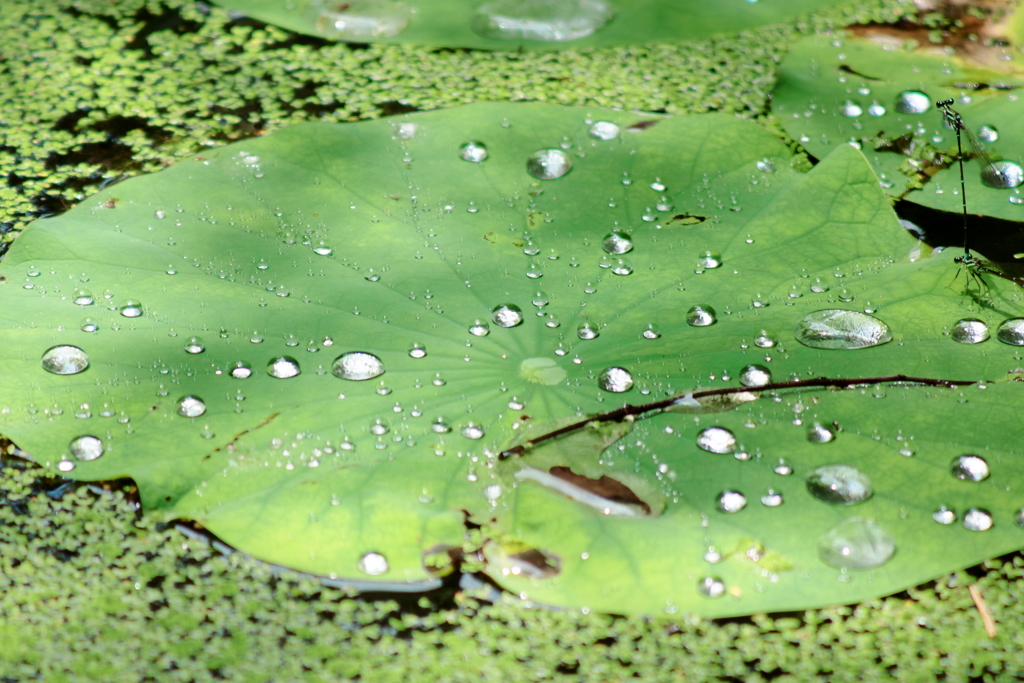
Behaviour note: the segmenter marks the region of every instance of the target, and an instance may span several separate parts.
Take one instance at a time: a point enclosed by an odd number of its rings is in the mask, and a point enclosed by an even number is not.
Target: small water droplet
[[[99,329],[97,321],[94,318],[88,317],[82,319],[80,323],[80,329],[85,332],[91,333],[95,332]]]
[[[962,521],[962,526],[968,530],[977,531],[984,531],[990,529],[994,523],[992,516],[987,510],[976,508],[970,508],[964,514]]]
[[[989,465],[985,459],[977,455],[970,454],[966,454],[955,457],[950,464],[950,472],[956,478],[963,481],[979,482],[989,477],[990,473]]]
[[[935,522],[943,525],[947,525],[955,523],[957,519],[957,516],[954,510],[950,509],[945,506],[941,506],[932,513],[932,517]]]
[[[697,447],[708,452],[719,454],[730,454],[734,452],[737,444],[736,438],[733,432],[725,428],[717,426],[713,426],[704,429],[699,433],[696,439],[696,443]]]
[[[874,102],[868,107],[867,112],[870,116],[877,117],[884,116],[887,111],[884,106],[877,102]]]
[[[987,143],[995,143],[999,138],[999,134],[997,129],[991,125],[980,125],[977,131],[977,138],[981,141]]]
[[[408,352],[409,356],[415,359],[419,359],[425,357],[427,354],[425,347],[419,343],[414,343]]]
[[[648,323],[644,328],[641,334],[642,337],[646,339],[656,339],[661,337],[661,331],[660,326],[654,323]]]
[[[243,361],[236,361],[230,368],[229,373],[232,378],[239,379],[244,379],[249,378],[252,374],[252,369],[251,365]]]
[[[511,328],[520,325],[523,321],[523,316],[522,311],[516,304],[506,303],[497,306],[492,309],[492,314],[491,318],[494,323],[503,328]]]
[[[859,105],[851,101],[848,100],[841,105],[840,106],[840,112],[843,116],[850,117],[857,117],[862,115],[863,111]]]
[[[951,329],[950,336],[954,341],[965,344],[974,344],[986,341],[989,337],[989,328],[983,321],[972,318],[958,320]]]
[[[86,306],[94,304],[94,298],[91,292],[86,289],[77,289],[73,295],[73,303],[80,306]]]
[[[699,267],[711,269],[717,268],[722,265],[722,258],[719,252],[711,250],[705,250],[699,254],[697,263]]]
[[[808,441],[812,443],[827,443],[833,441],[835,438],[835,434],[832,430],[827,428],[816,421],[808,431],[807,436]]]
[[[762,504],[767,507],[778,507],[784,502],[782,494],[771,489],[769,489],[766,494],[761,497]]]
[[[191,395],[180,398],[177,402],[176,412],[181,416],[193,418],[203,415],[206,411],[206,404],[199,398]]]
[[[199,354],[205,351],[205,346],[202,338],[195,336],[191,336],[186,342],[184,346],[185,351],[190,354]]]
[[[577,327],[577,336],[583,340],[593,340],[599,336],[598,326],[586,320]]]
[[[546,149],[531,154],[527,160],[527,172],[532,176],[541,180],[549,180],[561,178],[571,171],[572,165],[570,157],[563,151],[559,149]]]
[[[469,141],[460,146],[459,151],[460,158],[466,161],[474,163],[479,163],[487,159],[489,154],[486,146],[483,142],[475,141]]]
[[[469,328],[469,332],[475,336],[481,337],[489,335],[489,324],[487,321],[476,319]]]
[[[97,437],[90,435],[82,435],[74,439],[70,442],[68,447],[70,452],[77,460],[86,461],[94,460],[103,455],[105,448],[102,440]]]
[[[77,374],[85,370],[89,365],[89,359],[86,353],[79,347],[68,345],[59,345],[47,349],[42,356],[41,363],[44,370],[57,375],[70,375]]]
[[[814,312],[803,318],[798,324],[794,332],[796,340],[810,348],[829,349],[857,349],[880,345],[893,340],[888,326],[881,320],[860,312],[840,309],[827,309]]]
[[[270,360],[267,367],[268,374],[276,378],[291,378],[299,375],[301,371],[297,360],[289,356],[278,356]]]
[[[468,422],[461,430],[461,435],[466,438],[474,440],[481,439],[484,435],[484,431],[481,425],[474,422]]]
[[[384,555],[374,552],[369,552],[362,556],[358,563],[358,569],[365,574],[372,576],[377,576],[385,574],[389,568],[388,563]]]
[[[614,393],[623,393],[628,391],[633,387],[634,381],[632,376],[627,369],[619,367],[608,367],[598,376],[598,384],[600,388],[606,391]]]
[[[125,317],[131,318],[140,317],[143,313],[143,309],[141,303],[132,299],[128,299],[119,309],[120,314]]]
[[[620,127],[614,123],[606,121],[598,121],[591,125],[589,131],[589,135],[594,138],[606,141],[619,137],[620,133]]]
[[[629,233],[622,231],[614,231],[603,237],[602,246],[607,253],[615,255],[619,255],[627,253],[633,249],[633,242]]]
[[[862,502],[870,498],[873,494],[873,489],[869,478],[863,473],[853,467],[845,465],[829,465],[816,468],[807,478],[806,483],[808,491],[816,498],[824,502],[837,505],[850,505]]]
[[[719,494],[716,500],[716,508],[720,511],[728,513],[735,513],[745,508],[747,503],[747,499],[745,495],[737,491],[728,490]]]
[[[896,548],[895,540],[890,532],[876,520],[854,517],[839,524],[818,538],[818,554],[821,561],[832,567],[840,569],[869,569],[880,566],[888,561],[894,555]]]
[[[725,584],[719,577],[705,577],[698,581],[698,593],[704,597],[713,598],[718,598],[725,594]]]
[[[772,159],[766,157],[756,162],[756,168],[763,173],[774,173],[776,169],[775,161]]]
[[[920,91],[908,90],[900,93],[897,97],[895,104],[895,109],[898,113],[905,114],[921,114],[930,111],[932,106],[932,100],[928,95]]]
[[[382,361],[376,355],[365,352],[355,351],[345,353],[336,358],[332,365],[332,373],[339,378],[354,381],[362,381],[372,379],[384,374],[385,370]]]
[[[713,325],[717,321],[716,312],[711,306],[705,305],[695,305],[688,310],[686,316],[686,321],[688,325],[700,327]]]

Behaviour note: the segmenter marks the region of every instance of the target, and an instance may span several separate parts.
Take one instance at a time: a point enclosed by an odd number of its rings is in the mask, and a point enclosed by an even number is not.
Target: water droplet
[[[737,444],[736,436],[729,430],[725,428],[716,426],[712,426],[704,429],[699,433],[696,439],[696,443],[697,447],[708,452],[719,454],[730,454],[734,452]]]
[[[526,404],[516,396],[512,396],[507,405],[510,410],[517,410],[515,411],[523,410]]]
[[[191,336],[186,342],[184,346],[185,351],[190,354],[198,354],[205,351],[205,346],[202,338],[195,336]]]
[[[720,493],[716,500],[716,506],[719,511],[730,513],[735,513],[745,508],[747,501],[746,496],[740,492],[729,490]]]
[[[1003,343],[1016,346],[1024,346],[1024,318],[1010,318],[1001,323],[997,329],[996,335],[998,340]]]
[[[859,105],[851,101],[848,100],[840,106],[840,112],[843,116],[850,117],[856,117],[862,115],[863,111]]]
[[[475,440],[480,439],[484,436],[484,430],[479,424],[472,422],[468,422],[461,430],[461,435],[466,438]]]
[[[486,146],[483,142],[475,141],[469,141],[460,146],[459,151],[459,155],[463,160],[474,163],[479,163],[488,158],[488,151]]]
[[[646,339],[656,339],[661,337],[661,331],[660,326],[654,323],[648,323],[644,328],[641,334],[642,337]]]
[[[606,24],[614,14],[614,8],[603,0],[561,0],[557,3],[546,0],[494,0],[479,7],[471,20],[472,29],[477,33],[488,38],[503,40],[529,40],[549,42],[575,40],[591,34]]]
[[[582,322],[577,328],[577,336],[583,340],[593,340],[599,336],[598,326],[590,322]]]
[[[614,123],[605,121],[599,121],[590,126],[589,133],[591,137],[606,141],[614,139],[618,137],[620,133],[620,127]]]
[[[374,435],[379,436],[383,436],[389,432],[389,426],[381,420],[379,419],[374,422],[370,427],[370,432]]]
[[[622,231],[613,231],[604,237],[602,243],[603,249],[610,254],[617,255],[625,254],[633,249],[633,242],[629,233]]]
[[[421,344],[417,343],[414,343],[408,352],[409,356],[415,359],[419,359],[425,357],[427,354],[425,347]]]
[[[140,317],[143,313],[142,304],[135,300],[129,299],[120,307],[119,311],[122,316],[130,318]]]
[[[940,524],[945,525],[953,524],[958,519],[955,511],[950,509],[945,506],[941,506],[931,514],[934,521]]]
[[[711,250],[705,250],[699,255],[697,263],[699,267],[712,269],[720,267],[722,264],[722,258],[719,252]]]
[[[807,438],[810,443],[827,443],[833,441],[835,438],[835,433],[831,430],[825,427],[819,423],[815,422],[808,431]]]
[[[977,138],[981,141],[987,143],[995,143],[999,138],[998,130],[994,126],[988,125],[981,125],[977,131]]]
[[[435,421],[431,423],[431,430],[434,432],[439,434],[448,433],[451,431],[451,427],[445,420],[443,417],[438,417]]]
[[[358,564],[359,571],[371,576],[377,576],[385,574],[389,568],[388,563],[384,555],[374,552],[369,552],[362,556]]]
[[[686,316],[686,321],[688,325],[700,327],[713,325],[717,320],[715,311],[711,306],[703,305],[695,305],[688,310]]]
[[[86,289],[77,289],[73,295],[73,303],[82,306],[92,305],[94,302],[94,298],[91,292]]]
[[[619,367],[608,367],[598,376],[598,384],[600,388],[606,391],[614,393],[623,393],[629,391],[633,386],[634,382],[632,376],[626,369]]]
[[[75,469],[75,463],[67,460],[61,460],[57,466],[58,470],[62,472],[69,472]]]
[[[531,176],[543,180],[557,179],[566,175],[572,168],[571,158],[563,151],[558,149],[548,149],[536,152],[530,155],[527,160],[527,171]]]
[[[698,583],[698,593],[704,597],[713,598],[718,598],[725,594],[725,584],[720,578],[708,576],[701,579]]]
[[[232,378],[239,379],[244,379],[249,378],[252,374],[252,369],[251,365],[243,361],[237,361],[230,368],[229,373]]]
[[[485,321],[477,319],[473,323],[469,328],[469,332],[475,336],[481,337],[489,335],[489,323]]]
[[[950,472],[956,478],[964,481],[979,482],[989,477],[990,473],[990,469],[986,460],[979,456],[971,454],[966,454],[955,457],[950,464]]]
[[[898,113],[905,114],[919,114],[927,112],[931,110],[932,104],[931,98],[926,94],[919,91],[909,90],[900,93],[897,97],[895,105],[895,109]]]
[[[484,497],[490,501],[495,501],[501,497],[503,490],[500,484],[492,484],[484,488]]]
[[[984,168],[982,174],[982,183],[989,187],[999,189],[1006,189],[1018,187],[1024,182],[1024,169],[1019,165],[1010,161],[996,161]]]
[[[47,349],[42,356],[41,363],[44,370],[57,375],[72,375],[84,371],[89,365],[88,355],[79,347],[68,345],[59,345]]]
[[[773,348],[778,342],[777,336],[767,330],[761,330],[758,335],[754,339],[754,345],[760,348]]]
[[[351,0],[341,3],[331,0],[313,0],[307,5],[306,15],[312,18],[317,32],[335,39],[346,40],[373,37],[390,37],[398,35],[407,25],[410,10],[401,3],[372,0]]]
[[[818,554],[821,561],[832,567],[840,569],[869,569],[880,566],[890,560],[896,549],[895,541],[889,530],[874,520],[855,517],[843,522],[821,536],[818,540]]]
[[[744,386],[751,387],[760,387],[771,383],[772,377],[770,370],[763,365],[755,364],[745,366],[741,371],[739,378],[740,383]]]
[[[633,268],[629,260],[624,258],[619,258],[614,260],[611,266],[611,272],[616,275],[623,276],[631,274],[633,272]]]
[[[380,274],[373,268],[368,268],[366,274],[364,275],[364,279],[370,282],[376,282],[380,280]]]
[[[299,375],[301,371],[297,360],[289,356],[279,356],[270,360],[267,367],[268,374],[276,378],[291,378]]]
[[[827,309],[814,312],[803,318],[797,325],[794,333],[797,341],[811,348],[828,349],[860,349],[887,343],[892,339],[888,326],[881,320],[860,312],[840,309]]]
[[[778,507],[784,502],[782,494],[777,492],[770,488],[767,493],[761,497],[762,504],[767,507]]]
[[[877,102],[873,102],[868,108],[867,113],[871,116],[877,117],[884,116],[887,111],[885,107]]]
[[[491,318],[494,323],[503,328],[511,328],[520,325],[523,321],[523,317],[522,310],[514,304],[508,303],[501,304],[493,308]]]
[[[177,413],[181,416],[193,418],[203,415],[206,411],[206,404],[199,398],[191,395],[180,398],[177,403]]]
[[[760,171],[764,173],[774,173],[776,169],[775,161],[772,159],[766,157],[756,162],[756,168]]]
[[[91,333],[95,332],[99,329],[97,321],[94,318],[88,317],[82,319],[80,323],[80,328],[82,331]]]
[[[382,361],[378,357],[371,353],[355,351],[345,353],[336,358],[332,366],[332,373],[338,378],[355,381],[362,381],[372,379],[382,375],[385,371]]]
[[[97,437],[90,435],[82,435],[74,439],[70,442],[68,447],[71,454],[77,459],[83,461],[89,461],[94,460],[102,456],[105,450],[102,440]]]
[[[986,341],[989,337],[989,328],[983,321],[972,318],[958,320],[953,326],[950,333],[952,340],[965,344],[974,344]]]
[[[845,465],[828,465],[816,468],[808,477],[806,483],[808,491],[816,498],[824,502],[837,505],[850,505],[862,502],[870,498],[873,493],[872,484],[866,475],[853,467]]]
[[[988,511],[977,508],[970,508],[965,512],[962,522],[963,527],[969,530],[976,531],[984,531],[990,529],[993,525],[993,519],[991,515]]]

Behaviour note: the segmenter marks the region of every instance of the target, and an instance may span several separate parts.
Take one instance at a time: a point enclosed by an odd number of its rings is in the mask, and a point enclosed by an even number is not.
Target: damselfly
[[[971,253],[969,243],[968,220],[964,171],[962,137],[966,139],[972,151],[972,157],[978,160],[982,167],[982,182],[989,187],[998,188],[1012,188],[1022,184],[1021,168],[1012,162],[995,161],[985,148],[966,126],[960,114],[950,107],[955,101],[951,98],[936,102],[936,107],[940,109],[947,125],[956,132],[958,153],[957,157],[960,175],[964,242],[964,254],[955,258],[954,261],[967,269],[969,282],[974,277],[987,288],[981,273],[988,273],[1015,281],[1017,280],[985,265]]]

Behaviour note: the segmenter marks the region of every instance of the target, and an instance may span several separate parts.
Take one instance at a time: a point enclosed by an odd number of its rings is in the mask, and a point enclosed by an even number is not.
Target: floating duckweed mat
[[[712,4],[691,0],[632,0],[566,0],[554,3],[543,0],[433,0],[426,2],[396,2],[392,0],[357,0],[343,3],[330,0],[231,0],[218,3],[229,9],[297,32],[359,43],[401,43],[508,51],[623,46],[706,38],[715,34],[733,33],[783,21],[840,4],[840,0],[794,0],[784,3],[723,0]]]
[[[262,138],[215,149],[156,174],[108,188],[65,215],[39,221],[19,239],[0,269],[4,314],[0,431],[51,470],[87,480],[133,477],[146,510],[161,519],[192,518],[244,552],[300,570],[360,581],[429,585],[459,567],[479,567],[504,586],[543,602],[619,613],[731,615],[806,608],[884,595],[1021,546],[1013,481],[1020,477],[1013,425],[1020,384],[1002,379],[1019,364],[1019,289],[995,277],[968,297],[946,286],[956,271],[951,258],[908,258],[912,246],[860,151],[842,145],[807,175],[793,169],[787,148],[757,125],[724,114],[670,118],[545,105],[486,104],[363,124],[300,124]],[[837,395],[795,383],[758,399],[757,386],[815,377],[862,378]],[[665,414],[642,406],[675,397]],[[548,435],[596,415],[558,439]],[[733,388],[716,399],[699,387]],[[914,375],[925,381],[872,379]]]

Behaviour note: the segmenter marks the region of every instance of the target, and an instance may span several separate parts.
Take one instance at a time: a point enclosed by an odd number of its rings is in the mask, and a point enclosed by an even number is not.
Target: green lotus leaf
[[[546,603],[625,613],[689,612],[717,616],[801,608],[885,594],[1019,546],[1013,412],[1019,412],[1019,384],[900,386],[879,380],[838,394],[814,388],[713,398],[699,392],[757,379],[874,378],[901,374],[949,380],[998,380],[1020,365],[1012,328],[998,326],[1021,314],[1019,287],[992,274],[966,284],[949,255],[920,259],[860,151],[841,144],[808,174],[798,173],[784,144],[752,122],[722,115],[669,118],[545,105],[484,104],[359,124],[300,124],[261,138],[218,148],[163,171],[107,188],[66,214],[33,223],[0,264],[1,432],[44,466],[84,480],[133,477],[149,515],[194,520],[239,549],[290,568],[383,587],[413,589],[435,585],[462,553],[503,585]],[[875,568],[851,567],[845,574],[819,557],[819,536],[856,515],[866,520],[852,530],[895,553]],[[872,498],[843,507],[813,497],[804,482],[817,466],[856,467],[874,482]],[[929,521],[942,504],[965,520],[969,507],[988,510],[995,526],[983,532]],[[951,457],[980,453],[991,467],[991,478],[968,484],[950,474]],[[738,441],[731,454],[697,448],[700,429],[728,428]],[[742,510],[722,513],[717,497],[731,490],[747,498]],[[807,440],[815,422],[838,437],[826,444]],[[669,413],[643,408],[672,396],[680,399]],[[770,508],[758,502],[772,487],[784,503]],[[713,566],[703,558],[711,545],[724,559]],[[781,458],[794,474],[775,474]]]
[[[850,143],[860,147],[876,171],[879,181],[888,194],[944,211],[962,211],[956,133],[948,127],[934,102],[952,98],[969,132],[993,159],[1024,165],[1024,110],[1016,91],[1024,82],[1024,78],[1011,61],[1001,70],[976,64],[934,48],[905,49],[891,42],[838,34],[807,37],[796,44],[782,63],[771,107],[787,132],[816,157],[825,157],[837,144]],[[1024,198],[1019,187],[995,189],[982,182],[984,167],[964,136],[966,194],[970,213],[1017,221],[1024,220]]]
[[[355,0],[347,3],[330,0],[230,0],[217,3],[239,13],[298,32],[358,43],[405,43],[509,51],[632,45],[704,38],[717,34],[737,32],[787,20],[836,5],[840,0],[793,0],[784,4],[739,0],[722,0],[713,4],[689,0],[637,0],[627,3],[622,0],[571,0],[553,3],[546,0],[432,0],[428,3],[398,2],[391,0]]]

